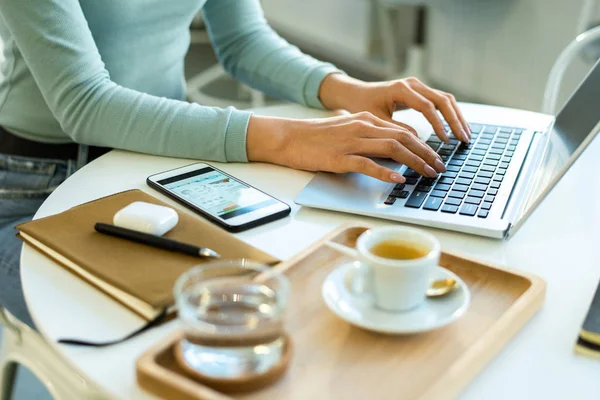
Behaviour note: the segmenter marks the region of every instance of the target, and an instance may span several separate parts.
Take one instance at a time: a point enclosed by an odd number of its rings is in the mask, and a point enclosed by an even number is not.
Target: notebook
[[[575,346],[575,351],[580,354],[600,358],[600,283],[599,283],[585,319]]]
[[[131,190],[82,204],[59,214],[17,225],[18,237],[80,278],[122,304],[147,320],[151,320],[174,302],[172,289],[177,278],[190,268],[208,261],[195,257],[159,249],[98,233],[93,229],[96,222],[112,223],[112,218],[117,211],[136,200],[160,205],[171,206],[139,190]],[[215,250],[225,259],[244,258],[270,265],[276,264],[278,260],[238,239],[222,229],[201,218],[178,211],[179,219],[177,226],[163,236]]]

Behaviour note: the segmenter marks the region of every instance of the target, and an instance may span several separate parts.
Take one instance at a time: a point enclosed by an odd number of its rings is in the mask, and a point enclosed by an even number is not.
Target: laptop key
[[[428,193],[431,189],[431,186],[423,185],[419,184],[415,189],[416,191]]]
[[[502,182],[495,181],[490,184],[491,189],[492,188],[497,189],[500,187],[501,183]]]
[[[437,191],[441,191],[446,192],[450,190],[451,186],[452,185],[446,184],[438,184],[435,186],[435,190]]]
[[[398,190],[400,191],[404,189],[405,188],[405,184],[396,184],[394,188],[394,190]]]
[[[490,178],[493,176],[493,172],[489,171],[480,171],[477,176],[479,177]]]
[[[478,207],[477,205],[473,204],[464,204],[460,210],[460,215],[474,216],[477,211]]]
[[[515,152],[514,151],[516,150],[516,146],[512,145],[511,145],[507,147],[507,151]]]
[[[458,210],[458,207],[453,205],[445,204],[441,209],[442,212],[455,214]]]
[[[501,127],[499,131],[501,133],[510,133],[512,132],[512,128],[506,127]]]
[[[430,196],[425,203],[423,209],[428,210],[436,211],[441,207],[443,200],[443,199],[436,197],[432,197]]]
[[[479,169],[482,171],[494,172],[496,168],[494,166],[488,165],[484,165]]]
[[[508,168],[509,164],[508,162],[503,162],[499,164],[499,168],[506,169]]]
[[[489,210],[491,208],[492,204],[491,202],[485,202],[485,200],[481,206],[481,209],[485,210]]]
[[[498,161],[497,160],[493,160],[487,159],[483,162],[483,164],[488,165],[496,166],[498,165]]]
[[[496,126],[486,126],[483,132],[486,133],[493,133],[495,134],[498,129],[498,127]]]
[[[497,138],[495,142],[496,143],[500,143],[505,144],[509,141],[507,139],[501,138]]]
[[[471,172],[461,172],[461,174],[457,177],[460,179],[473,179],[475,176],[475,174]]]
[[[507,151],[504,155],[507,157],[512,157],[514,154],[514,152],[512,151]]]
[[[397,198],[401,196],[402,190],[393,190],[389,195],[390,197],[394,197]]]
[[[476,183],[472,185],[471,188],[472,189],[480,191],[484,191],[487,190],[487,185],[485,185]]]
[[[483,156],[487,153],[486,152],[485,150],[474,149],[471,153],[472,155]],[[467,151],[466,153],[468,153]]]
[[[469,157],[469,160],[480,161],[484,160],[483,159],[483,156],[475,155],[473,155]]]
[[[466,163],[467,166],[479,167],[481,164],[481,162],[473,160],[468,160]]]
[[[444,204],[448,205],[452,205],[457,206],[461,204],[462,202],[462,200],[457,198],[448,197],[445,202]]]
[[[437,154],[438,153],[441,156],[447,155],[448,156],[452,154],[452,150],[444,149],[442,150],[438,150]]]
[[[427,193],[424,192],[414,191],[408,199],[405,204],[405,207],[416,208],[420,208],[427,196]]]
[[[495,180],[493,181],[497,181],[501,182],[503,180],[503,176],[501,175],[495,175],[493,179]]]
[[[443,172],[442,177],[451,178],[455,178],[457,177],[457,173],[453,172],[448,172],[448,171],[444,173]]]
[[[478,214],[476,215],[480,218],[487,218],[487,217],[489,213],[489,211],[487,210],[480,210]]]
[[[487,194],[493,196],[497,195],[498,191],[498,189],[496,189],[490,188],[492,189],[488,189]]]
[[[463,199],[465,196],[465,194],[466,193],[453,190],[447,195],[450,197],[461,199]]]
[[[477,133],[481,132],[481,131],[483,127],[482,125],[473,123],[470,123],[469,126],[473,134],[477,134]]]
[[[469,185],[456,184],[453,186],[453,190],[461,192],[465,192],[468,191],[469,187]]]
[[[477,167],[470,166],[466,166],[464,167],[463,168],[463,172],[476,173],[478,169]]]
[[[401,192],[399,197],[404,199],[409,197],[410,192],[405,190]]]
[[[388,196],[386,200],[385,199],[384,204],[389,205],[393,205],[395,203],[396,199],[396,198],[392,196]]]
[[[469,190],[468,196],[474,197],[481,198],[485,195],[485,192],[484,191],[476,190],[471,190],[470,192]]]
[[[455,160],[465,160],[467,157],[467,155],[461,154],[457,154],[459,155],[454,155],[453,158]]]
[[[462,160],[451,159],[448,164],[448,165],[452,165],[460,167],[463,165],[464,161]]]
[[[418,179],[419,178],[415,177],[409,176],[411,177],[406,177],[405,184],[410,185],[415,185],[417,183]]]
[[[459,172],[461,168],[458,166],[453,165],[449,165],[446,167],[447,171],[454,172]]]
[[[493,160],[500,160],[501,156],[497,154],[488,154],[487,157],[488,159]]]
[[[488,153],[491,154],[502,155],[503,153],[503,149],[491,148],[493,149],[490,149]]]
[[[485,197],[484,201],[486,202],[493,203],[493,202],[495,198],[495,196],[489,196],[489,195]]]
[[[491,180],[488,178],[481,177],[477,177],[476,179],[475,177],[475,183],[477,183],[487,185],[489,184]]]
[[[473,180],[469,179],[460,178],[456,180],[456,184],[469,186],[472,182],[472,181]]]
[[[453,178],[445,177],[441,177],[438,181],[438,183],[451,185],[454,181],[454,179]]]
[[[479,198],[467,196],[464,202],[468,204],[474,204],[478,205],[481,203],[481,199]]]
[[[445,198],[447,194],[447,191],[437,190],[438,189],[431,191],[430,197],[434,197]]]
[[[505,169],[499,169],[496,173],[496,174],[501,176],[505,175],[506,171]]]
[[[420,174],[419,174],[415,171],[411,169],[407,169],[402,175],[405,177],[420,177]]]
[[[435,183],[437,179],[435,178],[422,178],[420,182],[419,183],[420,185],[431,186]]]

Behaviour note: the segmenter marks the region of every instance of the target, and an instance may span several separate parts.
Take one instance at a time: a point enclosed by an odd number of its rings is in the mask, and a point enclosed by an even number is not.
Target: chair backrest
[[[548,114],[555,115],[557,106],[558,97],[564,76],[567,69],[584,48],[595,41],[600,41],[600,25],[582,33],[563,50],[557,59],[552,68],[547,81],[542,106],[542,112]]]

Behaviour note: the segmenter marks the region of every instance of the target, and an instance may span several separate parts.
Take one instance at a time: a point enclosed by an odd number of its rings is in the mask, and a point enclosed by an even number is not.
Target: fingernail
[[[405,178],[402,176],[396,173],[392,173],[390,176],[391,180],[396,183],[403,183],[405,182]]]
[[[429,165],[425,165],[424,170],[425,174],[429,177],[432,178],[436,178],[438,175],[436,171],[430,166]]]
[[[470,140],[469,136],[465,130],[461,130],[463,131],[461,132],[464,139],[467,144],[471,141]]]
[[[442,130],[444,138],[444,142],[448,144],[450,139],[449,138],[448,132],[444,129]]]
[[[441,160],[436,160],[434,164],[435,164],[435,167],[439,173],[440,171],[441,173],[446,172],[446,168],[444,164]]]

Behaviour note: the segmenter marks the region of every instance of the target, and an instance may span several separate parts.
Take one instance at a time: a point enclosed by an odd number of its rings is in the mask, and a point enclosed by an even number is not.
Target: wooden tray
[[[236,399],[432,399],[453,399],[470,381],[526,323],[542,305],[545,295],[545,283],[541,278],[525,273],[490,265],[444,252],[439,264],[460,276],[470,288],[472,299],[471,307],[460,320],[446,327],[429,333],[407,336],[387,336],[362,330],[336,317],[326,306],[321,296],[321,286],[328,273],[349,259],[322,244],[328,239],[354,247],[357,237],[368,228],[360,226],[346,226],[337,230],[294,258],[277,266],[290,278],[292,291],[287,317],[287,330],[291,335],[295,349],[294,356],[287,374],[273,386],[254,392],[235,396]],[[179,336],[175,335],[143,354],[137,362],[137,376],[139,384],[147,390],[164,398],[175,399],[231,399],[225,395],[204,386],[187,377],[174,361],[172,346]]]

